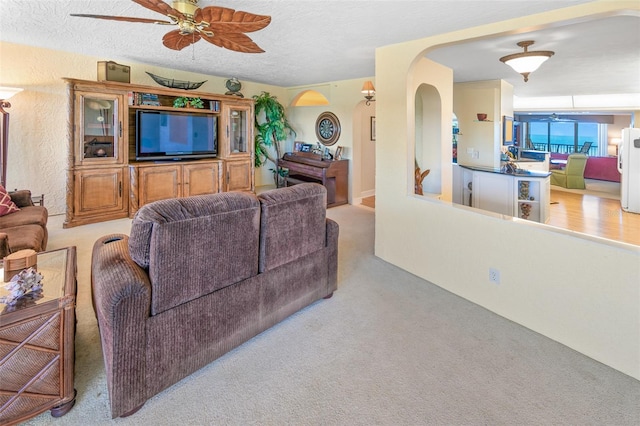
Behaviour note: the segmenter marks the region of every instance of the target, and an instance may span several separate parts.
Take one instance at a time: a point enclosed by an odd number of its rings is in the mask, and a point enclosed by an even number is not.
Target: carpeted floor
[[[340,223],[339,287],[333,298],[313,304],[148,401],[139,412],[125,419],[110,420],[106,384],[97,329],[90,301],[89,278],[90,247],[99,235],[129,230],[129,220],[122,220],[61,230],[62,217],[51,218],[49,249],[71,245],[78,246],[78,321],[76,345],[76,374],[77,404],[66,416],[54,420],[47,412],[26,423],[30,425],[98,425],[113,424],[142,425],[581,425],[640,425],[640,382],[490,312],[399,269],[373,256],[374,210],[355,206],[342,206],[328,210],[328,216]]]

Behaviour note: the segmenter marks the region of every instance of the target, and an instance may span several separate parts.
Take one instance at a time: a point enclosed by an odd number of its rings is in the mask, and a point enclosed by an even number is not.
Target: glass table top
[[[19,299],[15,305],[0,304],[0,315],[18,310],[26,307],[38,305],[54,300],[59,299],[65,295],[66,273],[67,267],[68,249],[61,249],[48,252],[38,253],[36,269],[43,276],[42,280],[43,290],[35,294],[26,295]],[[2,281],[0,284],[0,297],[8,295],[9,291],[5,287],[6,282]],[[4,278],[4,268],[0,267],[0,278]],[[1,261],[0,266],[4,265]]]

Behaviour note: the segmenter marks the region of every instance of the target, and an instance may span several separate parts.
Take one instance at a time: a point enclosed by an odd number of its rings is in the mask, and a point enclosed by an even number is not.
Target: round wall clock
[[[336,115],[330,112],[323,112],[317,117],[315,130],[317,138],[323,145],[328,146],[334,145],[339,138],[341,130],[339,121]]]

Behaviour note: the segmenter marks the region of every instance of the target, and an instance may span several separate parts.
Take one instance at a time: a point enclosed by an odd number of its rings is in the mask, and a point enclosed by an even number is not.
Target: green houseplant
[[[267,92],[263,92],[259,95],[254,95],[255,105],[255,166],[260,167],[268,161],[272,162],[274,165],[273,173],[277,188],[281,186],[281,178],[286,175],[286,171],[278,168],[277,161],[282,155],[280,144],[288,138],[291,134],[295,136],[296,132],[291,126],[286,118],[284,106],[278,101],[276,97]],[[272,147],[275,151],[275,158],[269,148]]]
[[[173,103],[173,107],[178,108],[183,108],[188,107],[201,109],[204,108],[204,103],[201,98],[197,97],[188,97],[182,96],[176,98]]]

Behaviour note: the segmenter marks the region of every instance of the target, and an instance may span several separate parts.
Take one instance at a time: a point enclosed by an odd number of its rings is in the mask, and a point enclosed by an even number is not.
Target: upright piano
[[[324,159],[319,155],[307,153],[286,153],[278,162],[279,167],[288,169],[289,172],[285,180],[287,186],[291,186],[299,183],[308,182],[314,182],[322,184],[327,190],[327,207],[332,207],[348,203],[348,160],[332,160]]]

